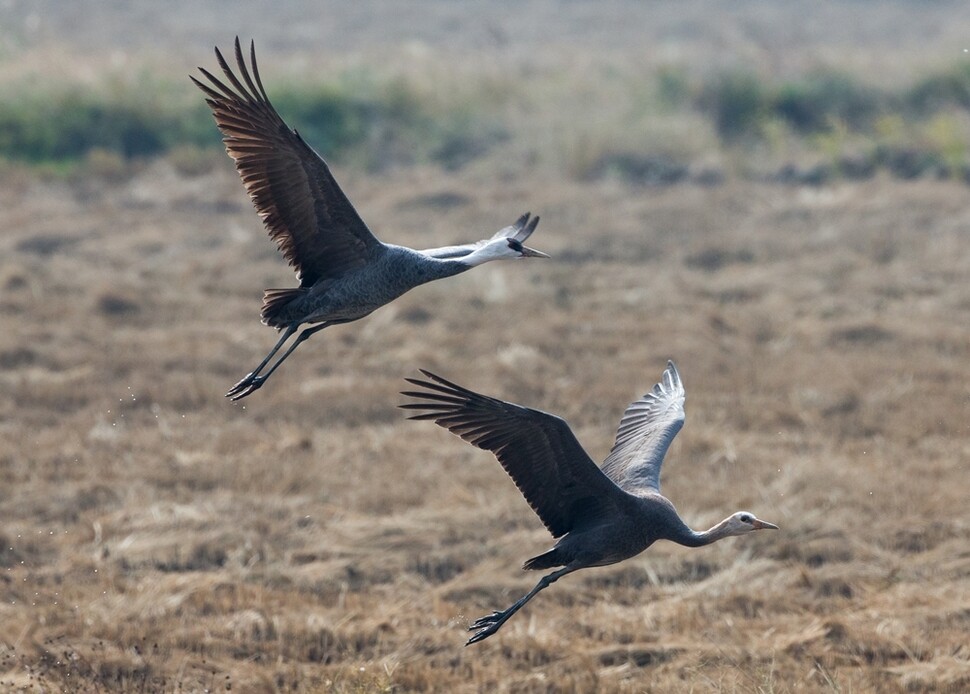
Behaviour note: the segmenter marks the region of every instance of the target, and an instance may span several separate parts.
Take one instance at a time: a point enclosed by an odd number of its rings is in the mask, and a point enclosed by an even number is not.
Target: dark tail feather
[[[542,570],[565,565],[565,562],[559,558],[557,549],[553,548],[545,553],[532,558],[526,561],[523,566],[523,570]]]
[[[304,288],[291,288],[289,289],[266,289],[264,292],[263,302],[260,315],[263,323],[270,326],[278,328],[286,327],[291,321],[285,321],[279,320],[279,314],[289,303],[296,299],[306,291]]]

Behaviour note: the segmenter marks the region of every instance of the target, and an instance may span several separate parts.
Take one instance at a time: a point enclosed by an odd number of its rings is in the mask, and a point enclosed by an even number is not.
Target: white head
[[[739,511],[730,516],[722,522],[723,530],[721,536],[728,537],[726,536],[743,535],[761,529],[779,529],[778,526],[761,520],[757,518],[749,512],[743,511]]]
[[[516,239],[503,237],[492,239],[461,260],[471,265],[477,265],[494,260],[522,258],[527,257],[546,258],[551,257],[544,253],[526,246]]]

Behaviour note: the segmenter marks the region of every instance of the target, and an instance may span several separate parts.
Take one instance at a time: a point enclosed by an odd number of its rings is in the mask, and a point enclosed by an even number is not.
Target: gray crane
[[[549,256],[523,245],[538,225],[539,217],[523,216],[488,239],[468,244],[421,250],[382,243],[370,231],[338,185],[325,161],[292,129],[287,126],[268,99],[257,69],[254,44],[250,48],[251,71],[247,67],[237,36],[234,46],[239,75],[235,74],[217,47],[214,54],[231,87],[203,68],[198,68],[210,84],[191,78],[204,93],[229,153],[258,213],[280,252],[296,271],[300,287],[265,290],[261,312],[261,321],[283,333],[262,362],[228,391],[227,396],[236,401],[258,390],[299,344],[326,327],[358,320],[418,285],[455,275],[485,262],[509,258]],[[272,358],[303,324],[314,324],[300,333],[282,356],[263,373]]]
[[[405,379],[422,390],[401,393],[420,400],[400,405],[403,409],[420,411],[410,419],[431,420],[479,448],[493,452],[544,525],[558,541],[552,549],[525,562],[523,569],[534,570],[563,567],[544,576],[530,592],[503,611],[496,611],[473,622],[468,629],[475,632],[466,645],[488,638],[539,592],[567,574],[584,568],[610,565],[635,556],[662,538],[690,547],[705,546],[723,538],[778,527],[744,511],[734,513],[705,532],[692,531],[679,516],[672,503],[660,493],[660,470],[667,448],[684,423],[685,390],[674,363],[669,361],[660,382],[648,393],[630,405],[622,417],[613,448],[601,468],[593,462],[562,418],[476,393],[421,369],[421,373],[430,380]]]

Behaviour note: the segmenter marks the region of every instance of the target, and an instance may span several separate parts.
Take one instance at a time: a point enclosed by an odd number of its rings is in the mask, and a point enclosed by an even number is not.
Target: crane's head
[[[760,520],[751,513],[744,511],[739,511],[728,517],[724,522],[724,536],[743,535],[757,530],[766,529],[780,529],[777,525]]]
[[[506,239],[508,249],[511,253],[511,257],[526,257],[549,258],[550,256],[543,252],[531,248],[524,245],[519,241],[514,238]]]
[[[548,258],[547,254],[524,245],[525,241],[532,235],[538,225],[539,217],[525,213],[514,224],[500,230],[480,248],[473,254],[478,262],[487,262],[491,260],[521,258],[525,257]]]
[[[509,238],[493,238],[479,251],[489,256],[489,259],[510,259],[527,257],[546,258],[551,257],[547,254],[524,245],[522,241],[510,236]]]
[[[460,261],[473,266],[496,260],[523,258],[527,257],[546,258],[551,257],[540,251],[525,246],[519,241],[513,238],[493,238],[472,253],[460,259]]]

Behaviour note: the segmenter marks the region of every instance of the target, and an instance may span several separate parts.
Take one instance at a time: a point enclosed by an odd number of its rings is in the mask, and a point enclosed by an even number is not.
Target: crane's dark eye
[[[522,252],[523,247],[521,243],[517,240],[513,239],[508,239],[508,246],[514,251],[518,252]]]
[[[746,523],[752,523],[753,521],[753,517],[749,515],[746,514],[741,516],[741,520]]]

